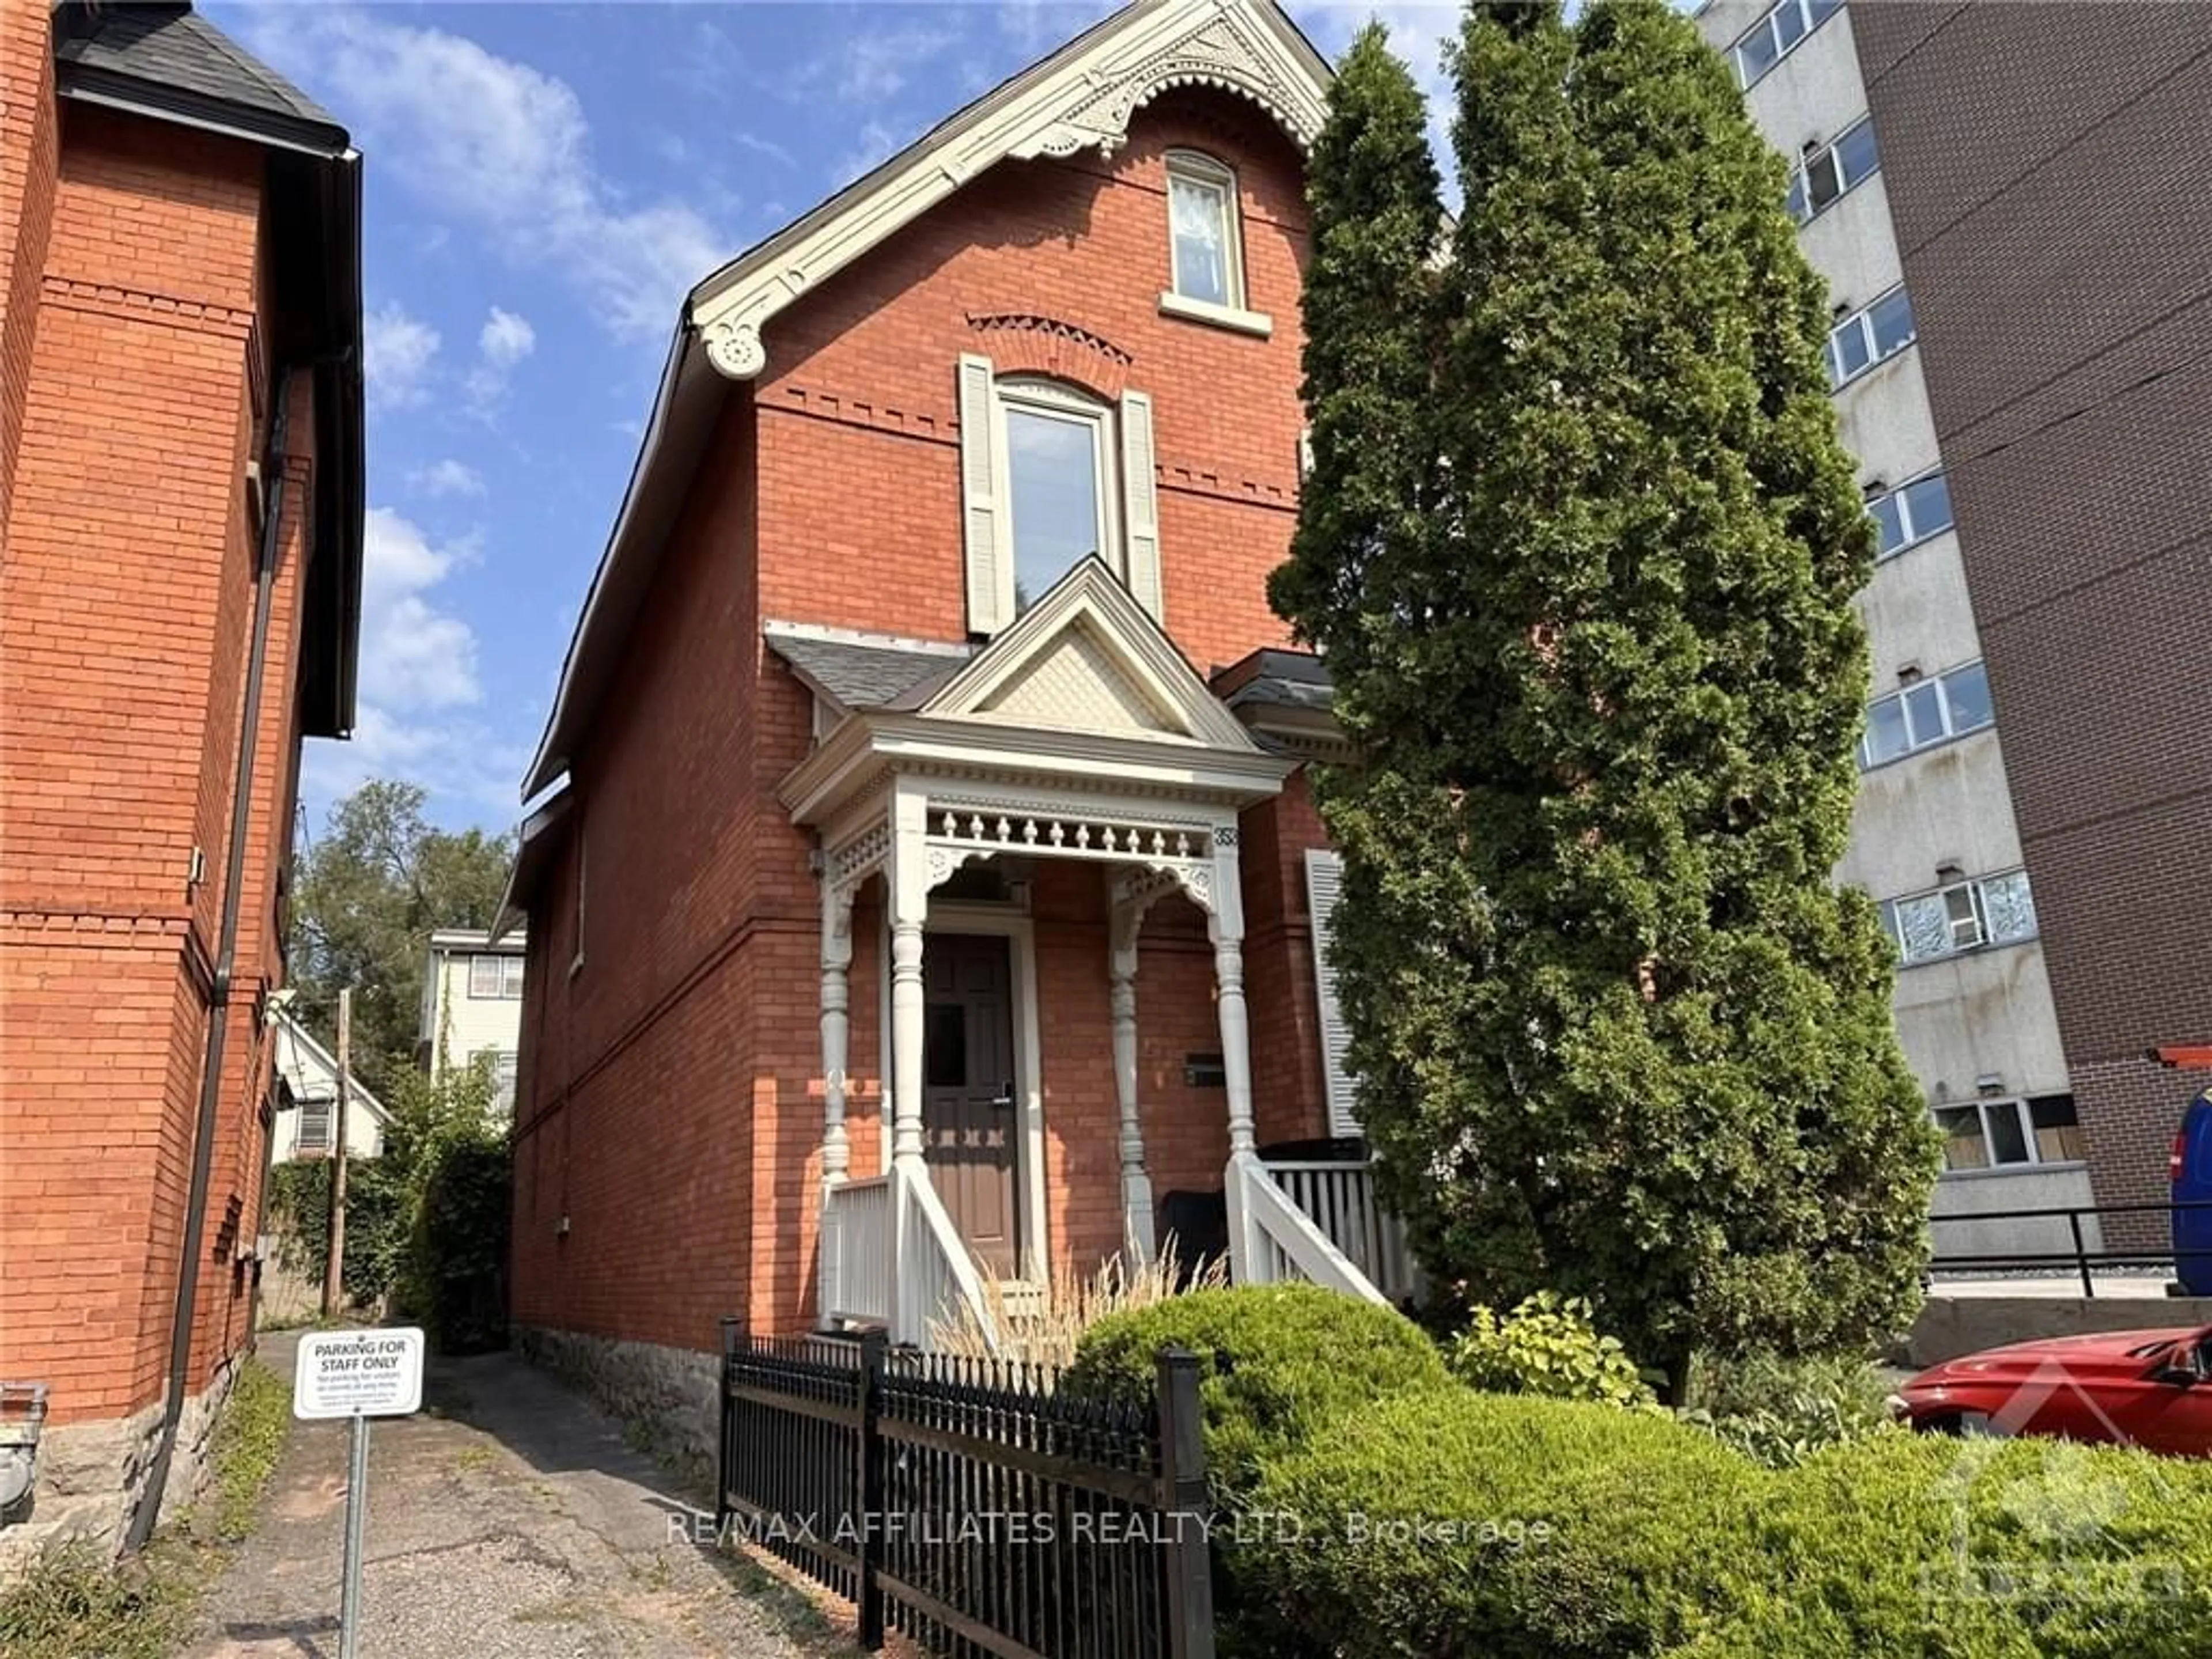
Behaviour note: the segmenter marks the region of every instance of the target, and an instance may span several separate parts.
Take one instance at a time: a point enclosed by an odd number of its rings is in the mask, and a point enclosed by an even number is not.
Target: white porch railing
[[[894,1200],[891,1176],[845,1182],[825,1189],[822,1215],[820,1305],[826,1321],[888,1325],[891,1317]]]
[[[910,1174],[895,1167],[892,1173],[867,1180],[843,1182],[825,1190],[822,1212],[819,1302],[825,1322],[884,1325],[895,1342],[927,1346],[932,1323],[952,1323],[963,1303],[979,1329],[995,1340],[994,1328],[974,1261],[924,1170]]]
[[[1358,1271],[1389,1300],[1396,1303],[1415,1295],[1419,1288],[1402,1223],[1383,1208],[1376,1197],[1371,1164],[1364,1162],[1267,1162],[1265,1168],[1292,1203],[1302,1211]]]
[[[1255,1152],[1233,1153],[1224,1176],[1233,1275],[1240,1283],[1258,1284],[1305,1280],[1377,1304],[1387,1304],[1389,1299],[1292,1198]]]

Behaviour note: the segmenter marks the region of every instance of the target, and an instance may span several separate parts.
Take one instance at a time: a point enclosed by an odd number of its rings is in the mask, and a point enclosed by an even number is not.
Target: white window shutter
[[[1127,586],[1134,598],[1155,621],[1164,622],[1160,559],[1153,412],[1151,397],[1139,391],[1125,391],[1120,403]]]
[[[963,354],[958,361],[957,382],[961,446],[962,496],[968,627],[972,635],[994,635],[1011,620],[1012,553],[1004,506],[1001,451],[997,434],[994,364],[987,356]]]
[[[1334,915],[1341,889],[1341,859],[1336,853],[1312,848],[1305,854],[1305,872],[1316,975],[1317,998],[1330,1136],[1346,1139],[1364,1133],[1357,1117],[1354,1089],[1346,1062],[1350,1037],[1338,1000],[1338,977],[1329,958]]]

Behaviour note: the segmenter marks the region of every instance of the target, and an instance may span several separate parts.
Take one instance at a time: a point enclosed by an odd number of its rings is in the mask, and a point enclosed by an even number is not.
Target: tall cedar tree
[[[1314,255],[1305,306],[1315,466],[1276,605],[1329,661],[1340,718],[1361,758],[1319,779],[1324,815],[1346,863],[1334,945],[1363,1115],[1386,1183],[1433,1275],[1496,1303],[1546,1286],[1588,1296],[1640,1358],[1679,1378],[1692,1351],[1812,1350],[1863,1341],[1910,1318],[1923,1262],[1936,1140],[1892,1025],[1893,954],[1868,897],[1830,882],[1847,838],[1869,671],[1851,596],[1870,574],[1871,532],[1836,428],[1820,355],[1826,300],[1781,209],[1784,170],[1750,125],[1724,64],[1660,0],[1596,0],[1571,28],[1553,3],[1474,6],[1454,55],[1462,211],[1438,270],[1433,182],[1407,78],[1371,34],[1353,50],[1312,165]]]

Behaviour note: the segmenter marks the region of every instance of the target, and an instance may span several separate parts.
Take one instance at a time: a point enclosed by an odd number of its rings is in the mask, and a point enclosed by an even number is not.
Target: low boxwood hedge
[[[1386,1400],[1346,1417],[1271,1467],[1252,1499],[1256,1514],[1297,1517],[1246,1567],[1249,1604],[1263,1607],[1285,1651],[1361,1659],[1420,1656],[1422,1659],[1559,1659],[1661,1653],[1692,1639],[1730,1609],[1730,1577],[1751,1546],[1751,1521],[1777,1479],[1698,1431],[1664,1416],[1591,1404],[1452,1389]]]
[[[1399,1313],[1305,1283],[1205,1290],[1104,1317],[1085,1334],[1062,1387],[1086,1391],[1146,1395],[1156,1387],[1157,1356],[1170,1346],[1186,1348],[1199,1358],[1209,1469],[1219,1491],[1232,1495],[1249,1491],[1266,1462],[1316,1438],[1342,1413],[1404,1391],[1451,1387],[1443,1360],[1431,1338]]]

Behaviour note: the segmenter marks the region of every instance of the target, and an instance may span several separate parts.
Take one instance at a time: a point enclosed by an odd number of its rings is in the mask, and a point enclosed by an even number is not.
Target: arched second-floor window
[[[1178,150],[1169,153],[1166,162],[1172,292],[1185,299],[1233,310],[1246,307],[1237,181],[1233,171],[1216,160],[1195,151]]]

